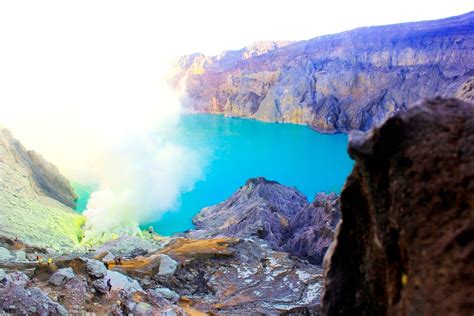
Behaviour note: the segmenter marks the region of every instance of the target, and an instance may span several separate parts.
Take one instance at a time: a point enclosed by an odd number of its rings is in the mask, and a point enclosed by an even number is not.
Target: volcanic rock
[[[12,259],[13,257],[9,250],[3,247],[0,247],[0,261],[7,261]]]
[[[191,231],[186,235],[192,238],[207,238],[221,236],[258,239],[266,242],[275,250],[283,250],[320,266],[325,253],[333,239],[335,227],[340,218],[338,198],[337,194],[318,194],[313,202],[308,204],[306,197],[294,188],[285,187],[277,182],[267,180],[263,178],[248,179],[246,184],[237,191],[227,200],[217,205],[205,208],[198,213],[193,220],[196,225],[196,230]]]
[[[263,178],[254,178],[248,180],[245,185],[236,192],[227,200],[220,204],[202,209],[194,218],[193,222],[196,226],[196,230],[189,233],[190,238],[207,238],[219,236],[246,238],[255,237],[266,241],[275,248],[279,247],[290,220],[298,212],[308,205],[306,197],[294,188],[285,187],[274,181],[270,181]]]
[[[160,262],[158,274],[164,276],[169,276],[173,275],[176,270],[177,266],[177,262],[167,255],[161,253],[160,258]]]
[[[78,215],[70,206],[74,206],[76,197],[68,181],[59,173],[58,169],[35,153],[27,150],[5,129],[0,129],[0,235],[16,240],[18,239],[31,245],[58,250],[63,249],[70,249],[78,245],[81,232],[82,216]]]
[[[422,103],[406,112],[398,114],[367,135],[358,135],[350,142],[349,151],[356,164],[342,191],[340,199],[342,218],[337,230],[336,238],[325,259],[325,290],[323,302],[324,315],[470,315],[474,309],[474,272],[473,268],[474,247],[474,105],[460,100],[436,98]]]
[[[29,277],[24,273],[19,271],[13,271],[15,272],[8,273],[5,277],[6,283],[5,281],[5,286],[8,287],[16,286],[23,287],[30,281]]]
[[[310,40],[281,45],[269,45],[259,53],[253,55],[243,54],[243,50],[226,52],[218,56],[210,57],[198,54],[183,57],[178,64],[178,69],[174,84],[183,92],[182,101],[190,111],[217,113],[274,122],[288,122],[309,125],[316,130],[328,133],[367,130],[378,125],[392,115],[425,97],[444,96],[452,97],[463,83],[474,74],[474,11],[463,15],[440,20],[361,28],[337,34],[317,37]]]
[[[474,77],[471,77],[465,82],[461,85],[457,92],[455,96],[460,99],[471,102],[474,102]]]
[[[130,292],[141,291],[142,291],[142,289],[139,283],[135,280],[125,275],[115,271],[111,271],[109,270],[106,275],[104,279],[107,280],[111,280],[112,290],[116,291],[125,290]]]
[[[92,282],[91,284],[94,289],[99,293],[101,294],[105,294],[109,291],[108,286],[105,279],[103,278],[99,279],[97,279]]]
[[[3,309],[7,314],[24,315],[29,315],[33,314],[40,315],[66,315],[68,314],[65,308],[59,304],[51,300],[48,295],[38,288],[30,288],[26,289],[22,287],[15,286],[10,288],[0,288],[0,309]]]
[[[176,302],[178,301],[180,297],[178,293],[167,288],[161,287],[162,288],[157,288],[153,290],[154,292],[168,300],[173,301],[171,302]]]
[[[335,194],[318,193],[313,202],[300,211],[290,220],[290,224],[286,234],[287,238],[282,243],[282,249],[292,254],[305,259],[314,264],[321,265],[326,252],[333,240],[335,228],[340,219],[339,202],[339,197]]]
[[[97,260],[92,259],[88,259],[86,263],[86,267],[88,275],[95,279],[102,278],[107,275],[108,272],[107,269],[103,263]]]
[[[74,274],[73,269],[69,267],[70,268],[64,268],[57,271],[50,277],[49,282],[54,285],[59,286],[63,285],[70,279],[74,278]]]
[[[178,267],[172,278],[168,279],[154,278],[155,282],[176,292],[182,297],[187,297],[191,306],[199,311],[208,313],[235,314],[259,313],[268,314],[283,313],[299,306],[307,311],[318,311],[322,286],[321,270],[315,266],[295,258],[284,252],[276,252],[256,242],[229,238],[219,238],[206,240],[177,239],[161,250],[179,262]]]

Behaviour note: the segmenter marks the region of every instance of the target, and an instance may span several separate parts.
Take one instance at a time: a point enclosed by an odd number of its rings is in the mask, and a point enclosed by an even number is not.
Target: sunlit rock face
[[[75,206],[76,196],[68,181],[61,175],[56,167],[34,152],[25,150],[21,143],[14,139],[8,130],[0,129],[0,235],[16,238],[33,245],[58,249],[72,247],[78,244],[81,231],[80,226],[82,222],[82,217],[76,214],[70,206]]]
[[[455,96],[457,98],[467,101],[474,102],[474,77],[471,77],[465,82],[460,86]]]
[[[364,28],[338,34],[318,37],[311,40],[281,45],[269,45],[253,54],[246,54],[246,49],[226,53],[216,57],[209,57],[199,54],[183,57],[179,62],[174,84],[181,87],[184,83],[183,102],[191,111],[215,113],[259,119],[265,121],[307,124],[319,131],[329,133],[368,129],[379,124],[398,111],[402,111],[421,98],[437,96],[453,96],[463,82],[474,74],[474,60],[471,55],[474,48],[474,12],[460,16],[441,20]]]
[[[356,164],[344,187],[340,197],[342,219],[338,227],[335,240],[325,258],[325,289],[323,308],[325,315],[467,315],[472,313],[474,306],[472,293],[474,278],[472,263],[474,248],[473,232],[474,216],[474,104],[454,99],[437,98],[423,103],[393,117],[379,128],[366,135],[359,132],[351,135],[349,151]]]

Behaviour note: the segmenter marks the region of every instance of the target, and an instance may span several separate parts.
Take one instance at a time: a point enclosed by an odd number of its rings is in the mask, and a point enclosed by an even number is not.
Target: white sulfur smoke
[[[100,188],[91,195],[85,214],[87,218],[86,227],[86,240],[93,240],[105,233],[127,230],[134,231],[140,223],[149,222],[158,218],[161,213],[175,206],[181,193],[191,189],[196,179],[200,176],[199,159],[194,153],[183,147],[163,140],[155,133],[127,137],[117,146],[109,151],[98,164]]]
[[[37,151],[58,166],[69,179],[84,184],[93,184],[98,190],[92,194],[86,212],[86,237],[91,241],[110,231],[137,230],[139,224],[157,219],[166,211],[176,206],[182,193],[191,189],[201,174],[201,162],[196,153],[176,143],[170,142],[166,136],[172,134],[179,123],[181,110],[176,95],[168,89],[166,82],[173,52],[163,50],[163,46],[171,47],[170,39],[164,46],[160,37],[164,29],[159,17],[139,6],[133,7],[122,4],[116,7],[114,2],[90,2],[86,5],[66,4],[62,1],[44,3],[32,2],[25,6],[14,3],[1,3],[0,8],[0,39],[2,46],[0,53],[0,123],[13,131],[14,135],[28,147]]]

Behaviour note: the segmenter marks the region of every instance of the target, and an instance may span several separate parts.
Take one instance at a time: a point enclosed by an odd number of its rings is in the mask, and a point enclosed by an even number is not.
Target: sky
[[[389,1],[293,0],[289,1],[269,0],[190,0],[148,1],[96,0],[66,1],[34,0],[14,1],[0,0],[0,125],[10,128],[15,136],[28,148],[36,150],[59,167],[70,179],[81,182],[98,181],[99,189],[96,193],[91,218],[101,218],[101,209],[111,207],[106,213],[110,218],[115,214],[127,215],[148,197],[139,193],[152,185],[158,189],[145,207],[147,211],[141,217],[129,219],[138,222],[150,216],[149,210],[165,209],[174,203],[181,192],[192,189],[193,184],[200,177],[202,165],[187,148],[158,139],[153,129],[159,128],[167,134],[179,120],[180,110],[177,94],[166,87],[165,80],[175,57],[196,52],[215,55],[224,50],[238,49],[261,40],[301,40],[363,26],[442,18],[474,10],[474,2],[467,0],[407,0]],[[117,203],[127,205],[127,209],[117,210]]]

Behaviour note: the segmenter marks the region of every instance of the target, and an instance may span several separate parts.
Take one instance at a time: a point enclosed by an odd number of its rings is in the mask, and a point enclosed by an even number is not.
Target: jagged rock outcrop
[[[474,241],[474,104],[454,99],[443,99],[439,98],[424,102],[406,112],[398,114],[367,135],[356,133],[351,136],[349,151],[356,164],[342,191],[340,199],[342,218],[337,230],[336,238],[325,259],[325,292],[323,302],[323,313],[329,315],[470,315],[474,309],[474,272],[473,268]]]
[[[268,46],[258,54],[244,55],[245,50],[228,52],[216,57],[208,57],[198,54],[183,57],[178,65],[177,74],[173,82],[177,86],[184,87],[183,103],[193,111],[225,114],[274,122],[289,122],[309,125],[318,131],[330,133],[369,129],[424,97],[453,96],[461,84],[474,75],[474,60],[471,55],[474,48],[474,11],[460,16],[440,20],[361,28],[333,35],[322,36],[309,40],[282,46]]]
[[[192,238],[208,238],[220,235],[224,236],[244,238],[256,237],[267,241],[270,245],[277,247],[284,237],[285,231],[289,224],[289,220],[295,216],[302,208],[308,205],[306,197],[294,188],[285,187],[274,181],[270,181],[263,178],[252,178],[227,200],[217,205],[202,209],[193,219],[196,229],[188,234]]]
[[[0,234],[14,239],[18,238],[32,245],[58,249],[66,247],[70,248],[78,244],[81,232],[80,226],[82,222],[82,216],[77,214],[67,205],[74,206],[76,197],[69,183],[59,172],[57,168],[47,162],[36,153],[27,150],[5,129],[0,129]]]
[[[285,187],[277,182],[268,180],[264,178],[251,178],[227,200],[217,205],[205,208],[192,219],[197,228],[186,235],[191,238],[208,238],[221,236],[258,239],[267,242],[273,249],[286,251],[292,254],[308,260],[313,264],[321,265],[323,256],[332,241],[336,225],[340,217],[338,198],[337,194],[317,194],[313,203],[308,203],[306,197],[294,188]]]
[[[330,194],[318,193],[313,202],[300,211],[290,220],[290,224],[285,234],[286,235],[281,244],[282,249],[292,254],[305,259],[314,264],[321,265],[326,252],[333,240],[335,228],[340,219],[339,202],[339,196],[335,194]]]

